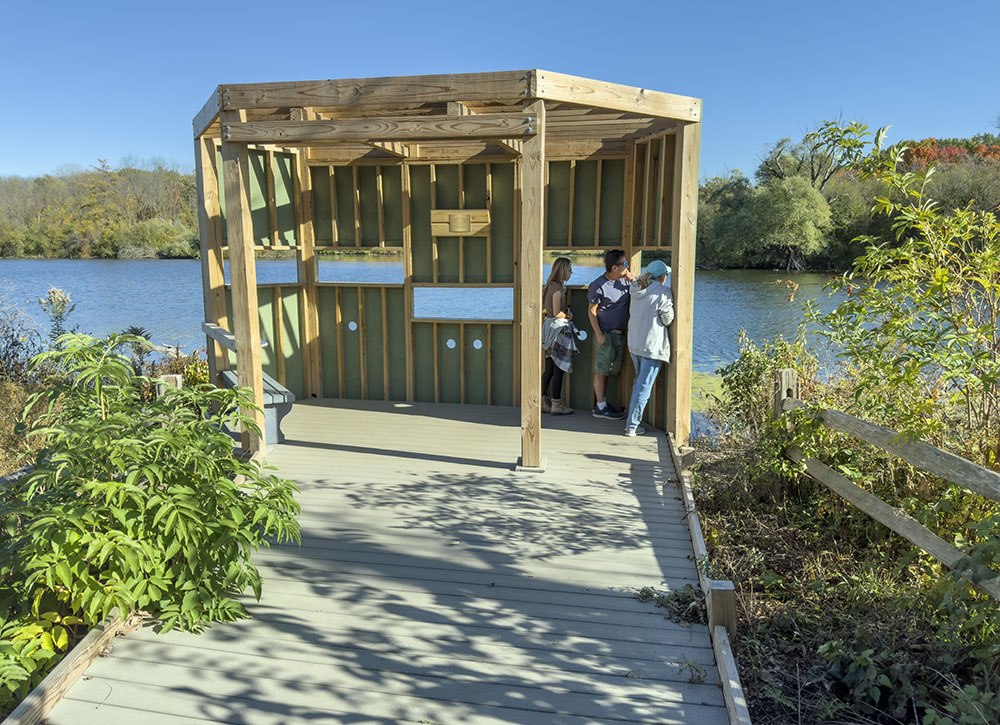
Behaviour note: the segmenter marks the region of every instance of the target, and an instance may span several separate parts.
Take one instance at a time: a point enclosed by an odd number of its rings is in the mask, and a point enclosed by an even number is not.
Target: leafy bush
[[[140,342],[141,338],[117,334],[101,341],[81,334],[60,337],[58,349],[36,356],[33,365],[59,369],[63,374],[54,386],[32,397],[27,409],[28,437],[45,441],[34,470],[0,494],[0,583],[4,595],[0,603],[0,671],[5,673],[0,702],[22,692],[40,677],[51,658],[45,653],[62,649],[68,641],[58,629],[45,636],[43,620],[57,624],[69,616],[91,627],[115,607],[124,615],[144,610],[160,620],[164,631],[175,626],[196,632],[210,622],[245,618],[246,610],[235,598],[249,588],[259,599],[262,579],[249,557],[269,541],[298,540],[296,485],[266,474],[258,461],[233,458],[233,441],[223,428],[254,424],[240,409],[251,406],[249,391],[208,387],[169,389],[158,399],[147,400],[143,392],[149,381],[135,374],[129,360],[115,350]]]
[[[976,579],[990,577],[1000,561],[1000,508],[996,503],[920,471],[874,447],[817,425],[817,409],[836,408],[942,446],[990,468],[1000,468],[1000,327],[1000,226],[995,215],[968,207],[944,211],[926,194],[936,169],[908,170],[905,145],[882,150],[878,133],[871,153],[853,128],[841,152],[859,178],[883,188],[875,209],[891,230],[891,239],[861,238],[866,251],[832,287],[846,292],[846,300],[828,315],[806,314],[839,349],[842,362],[820,378],[804,345],[779,341],[757,345],[742,339],[739,359],[721,371],[723,396],[715,411],[724,442],[699,472],[696,490],[714,565],[737,584],[742,622],[737,643],[755,722],[866,722],[991,723],[1000,721],[1000,612],[995,604],[937,562],[799,472],[782,454],[791,445],[817,458],[969,553],[958,569],[968,568]],[[778,421],[769,421],[773,370],[787,366],[799,371],[800,397],[809,404]]]

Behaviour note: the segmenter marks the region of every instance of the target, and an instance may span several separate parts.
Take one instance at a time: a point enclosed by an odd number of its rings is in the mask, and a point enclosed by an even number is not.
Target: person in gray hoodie
[[[625,435],[630,437],[646,432],[639,424],[661,367],[669,361],[670,351],[668,328],[674,317],[671,289],[665,284],[670,268],[660,260],[654,260],[642,275],[632,282],[630,290],[630,318],[628,330],[628,344],[636,374],[626,421]]]

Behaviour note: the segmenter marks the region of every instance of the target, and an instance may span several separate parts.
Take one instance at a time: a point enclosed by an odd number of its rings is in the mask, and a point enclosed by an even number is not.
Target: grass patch
[[[722,395],[722,377],[713,374],[697,371],[692,371],[692,394],[691,403],[693,412],[704,414],[708,414],[718,398]]]

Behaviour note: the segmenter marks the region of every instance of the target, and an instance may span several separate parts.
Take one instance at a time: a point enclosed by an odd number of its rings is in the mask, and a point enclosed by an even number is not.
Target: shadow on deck
[[[146,628],[117,642],[111,656],[98,659],[51,714],[49,723],[166,723],[203,721],[257,724],[301,722],[372,723],[577,723],[592,722],[727,723],[707,627],[674,624],[651,604],[636,601],[637,588],[677,589],[698,584],[683,510],[673,476],[663,435],[624,439],[620,423],[596,420],[584,414],[544,419],[542,444],[549,468],[540,475],[512,471],[519,446],[518,410],[511,408],[345,401],[311,401],[297,404],[285,422],[288,441],[272,450],[268,460],[301,486],[303,545],[274,547],[255,557],[265,579],[263,600],[249,605],[254,619],[215,627],[201,636],[178,633],[159,636]]]

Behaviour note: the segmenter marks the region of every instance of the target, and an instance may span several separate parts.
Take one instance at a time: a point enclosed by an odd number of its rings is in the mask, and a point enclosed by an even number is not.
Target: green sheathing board
[[[436,188],[434,208],[441,209],[459,209],[459,180],[460,166],[455,164],[435,165],[436,179]],[[459,246],[462,240],[457,237],[439,237],[437,241],[438,249],[438,281],[442,283],[454,283],[459,282]]]
[[[322,362],[322,376],[324,395],[331,398],[341,397],[341,392],[339,388],[338,365],[338,347],[336,317],[336,288],[323,286],[318,288],[318,312],[319,332]]]
[[[221,151],[221,146],[216,153],[216,163],[218,186],[218,194],[220,206],[221,234],[221,241],[224,246],[227,242],[226,204],[224,178],[224,166]]]
[[[568,246],[569,194],[570,175],[571,163],[567,161],[554,161],[548,163],[548,183],[546,189],[547,206],[546,211],[546,244],[553,246]]]
[[[597,204],[597,189],[600,182],[600,217],[597,246],[612,247],[621,245],[625,161],[621,159],[601,160],[600,178],[598,178],[598,162],[594,160],[576,161],[575,170],[569,161],[549,161],[548,170],[546,221],[546,247],[594,247],[595,208]],[[570,184],[571,168],[575,174],[573,185],[573,204],[570,210]],[[572,215],[572,240],[568,240],[570,215]]]
[[[364,310],[363,325],[360,336],[363,340],[365,352],[365,372],[366,398],[372,400],[385,399],[383,384],[383,357],[382,334],[383,313],[380,288],[358,288],[362,297]]]
[[[275,167],[275,183],[276,219],[278,233],[278,243],[284,245],[294,245],[296,241],[296,227],[295,223],[293,170],[294,159],[291,154],[281,153],[276,153],[274,157]]]
[[[406,367],[405,334],[406,326],[404,290],[399,288],[390,288],[385,291],[388,314],[387,328],[388,334],[389,368],[389,399],[401,401],[406,399]]]
[[[492,255],[492,283],[514,283],[514,245],[515,241],[514,218],[514,164],[510,163],[491,164],[492,183],[491,239]]]
[[[358,399],[362,398],[361,373],[361,331],[359,320],[358,288],[344,287],[341,292],[342,325],[344,384],[343,398]],[[352,322],[356,329],[351,330]]]
[[[449,403],[461,403],[460,354],[460,325],[456,323],[439,323],[438,328],[438,361],[439,365],[438,374],[439,380],[440,402]]]
[[[303,357],[301,345],[299,311],[299,298],[300,290],[296,287],[281,287],[281,293],[283,317],[282,322],[282,347],[285,364],[285,380],[283,384],[294,393],[297,399],[302,399],[304,394]]]
[[[402,247],[403,208],[402,189],[402,166],[386,166],[381,168],[383,189],[384,229],[386,246]]]
[[[625,159],[614,159],[602,161],[601,180],[601,196],[599,246],[615,247],[621,245],[623,216]]]
[[[573,221],[572,238],[572,245],[579,246],[594,246],[595,213],[597,202],[597,161],[578,161],[575,166],[575,173],[574,196],[572,214]]]
[[[412,339],[414,350],[414,376],[415,380],[414,391],[415,400],[421,402],[434,402],[435,398],[434,372],[434,348],[433,323],[414,323]]]
[[[465,324],[464,356],[465,360],[464,370],[466,390],[466,402],[472,404],[488,404],[487,395],[487,325],[483,324]],[[479,347],[475,347],[478,341]]]
[[[332,245],[332,228],[329,167],[310,167],[309,171],[311,176],[312,184],[314,219],[314,231],[316,244],[323,245]],[[353,231],[350,242],[353,247]]]
[[[276,153],[274,167],[276,217],[279,244],[288,245],[295,245],[295,227],[293,167],[294,160],[292,154]],[[250,207],[253,239],[255,245],[270,245],[270,219],[267,203],[267,177],[266,173],[267,155],[264,151],[251,150],[248,154],[250,177]],[[228,244],[226,222],[226,206],[221,149],[216,156],[219,186],[218,190],[220,203],[223,245]]]
[[[258,245],[265,245],[270,243],[270,224],[267,206],[266,152],[251,150],[248,154],[249,158],[250,180],[250,197],[249,201],[254,243]]]
[[[573,314],[574,320],[579,329],[587,333],[587,338],[582,341],[578,336],[576,343],[580,352],[573,357],[573,370],[564,381],[564,389],[568,391],[569,403],[572,408],[586,410],[592,407],[593,334],[588,320],[587,289],[572,289],[568,291],[569,307]]]
[[[373,166],[360,166],[359,171],[359,203],[361,223],[361,246],[366,247],[379,247],[377,169]]]
[[[465,283],[487,283],[487,246],[485,237],[464,237],[460,241],[464,246],[463,272]],[[465,209],[487,209],[487,176],[485,164],[462,165],[463,180],[465,196]]]
[[[276,381],[278,379],[277,360],[274,339],[274,288],[257,288],[261,340],[267,340],[268,345],[262,348],[261,354],[263,371]]]
[[[411,248],[413,281],[420,283],[433,282],[433,265],[432,242],[430,227],[430,166],[425,166],[410,166],[411,196]]]
[[[351,247],[355,245],[355,221],[354,202],[353,167],[342,166],[334,168],[334,182],[336,194],[337,218],[339,245]]]
[[[491,403],[495,405],[514,405],[514,392],[513,379],[514,365],[513,324],[506,325],[494,324],[492,328],[492,348],[491,352],[492,364],[492,398]]]

